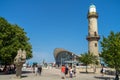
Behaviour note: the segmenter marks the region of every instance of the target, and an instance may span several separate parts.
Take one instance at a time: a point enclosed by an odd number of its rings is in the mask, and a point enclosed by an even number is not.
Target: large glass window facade
[[[71,61],[72,59],[72,53],[64,51],[59,53],[58,54],[56,57],[56,64],[60,65],[65,64],[66,64],[66,61]]]

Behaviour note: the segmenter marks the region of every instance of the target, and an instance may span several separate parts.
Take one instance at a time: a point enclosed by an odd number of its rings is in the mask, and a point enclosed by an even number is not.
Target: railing
[[[100,38],[100,36],[98,35],[90,35],[86,36],[86,39],[89,40],[99,40]]]

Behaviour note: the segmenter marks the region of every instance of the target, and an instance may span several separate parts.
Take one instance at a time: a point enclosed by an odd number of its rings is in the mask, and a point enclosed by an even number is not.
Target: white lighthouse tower
[[[100,36],[98,34],[98,28],[97,24],[98,14],[97,14],[95,5],[91,4],[93,5],[90,5],[87,17],[88,19],[88,36],[86,38],[88,41],[88,51],[89,53],[93,53],[95,56],[99,56],[98,47],[98,42],[100,38]]]

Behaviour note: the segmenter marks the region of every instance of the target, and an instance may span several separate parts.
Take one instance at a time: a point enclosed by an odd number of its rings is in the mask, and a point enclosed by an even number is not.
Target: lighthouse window
[[[94,32],[94,36],[97,36],[97,34],[98,33]]]
[[[97,47],[97,43],[95,43],[95,47]]]

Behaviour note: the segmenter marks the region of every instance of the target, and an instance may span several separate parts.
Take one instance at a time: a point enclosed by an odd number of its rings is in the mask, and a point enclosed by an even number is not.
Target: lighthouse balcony
[[[88,13],[87,18],[95,17],[98,18],[98,13],[96,12],[90,12],[92,13]]]
[[[88,40],[99,40],[100,38],[100,36],[98,35],[89,35],[85,38]]]

